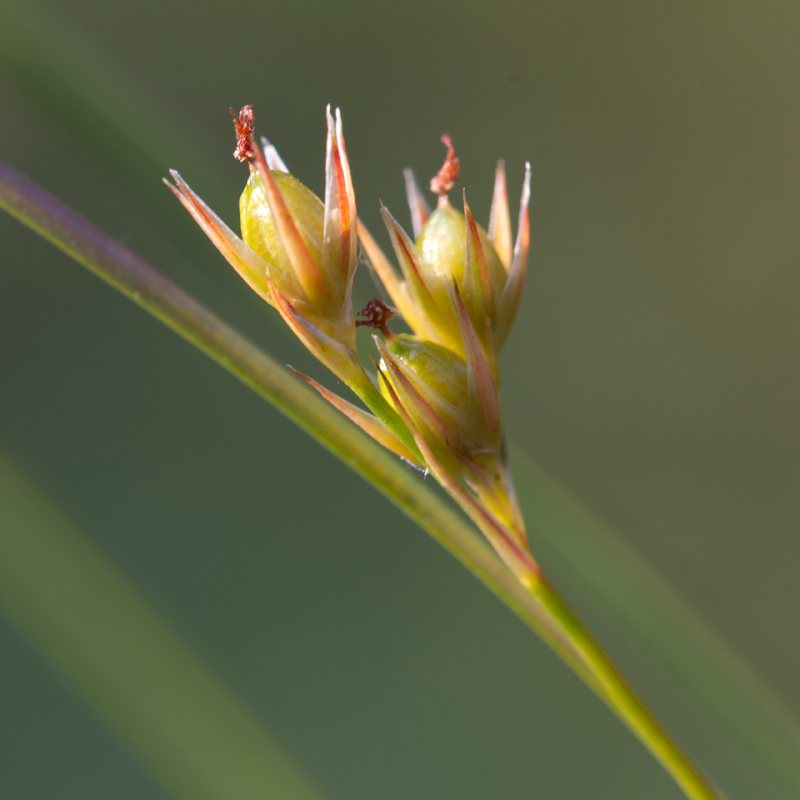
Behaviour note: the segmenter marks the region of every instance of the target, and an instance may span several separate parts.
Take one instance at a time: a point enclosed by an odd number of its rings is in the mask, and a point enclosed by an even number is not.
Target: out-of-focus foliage
[[[275,742],[270,734],[236,700],[125,579],[0,453],[0,593],[4,611],[12,623],[81,693],[172,793],[182,798],[284,798],[288,800],[320,800],[322,795]]]

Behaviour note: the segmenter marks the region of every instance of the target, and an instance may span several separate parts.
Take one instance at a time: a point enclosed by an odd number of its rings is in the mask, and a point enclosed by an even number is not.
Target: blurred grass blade
[[[51,663],[58,667],[108,724],[134,750],[172,793],[185,800],[320,800],[324,796],[281,749],[261,725],[238,702],[105,557],[65,520],[58,510],[0,453],[0,608]]]
[[[22,3],[0,0],[0,72],[21,94],[33,102],[106,168],[152,222],[163,226],[161,210],[174,208],[172,198],[164,192],[160,179],[169,165],[177,165],[201,185],[234,187],[232,181],[218,165],[221,161],[205,156],[189,130],[181,132],[175,110],[154,101],[152,95],[112,59],[58,8],[44,8],[30,2]]]
[[[742,751],[750,754],[762,769],[794,797],[800,797],[800,723],[787,704],[770,689],[759,676],[648,564],[619,539],[614,530],[566,485],[519,447],[511,450],[524,515],[530,522],[530,533],[540,555],[570,582],[587,605],[594,604],[607,615],[667,673],[680,679],[680,685],[706,713],[733,736]]]

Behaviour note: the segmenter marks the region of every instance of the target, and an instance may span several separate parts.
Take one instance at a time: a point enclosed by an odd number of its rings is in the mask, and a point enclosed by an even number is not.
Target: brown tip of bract
[[[456,156],[450,135],[443,135],[440,140],[447,146],[448,151],[443,165],[435,177],[431,180],[430,187],[432,191],[441,196],[446,195],[453,187],[455,183],[460,177],[460,161]]]
[[[234,124],[237,141],[234,157],[241,162],[250,163],[255,159],[255,155],[252,142],[252,138],[254,130],[254,115],[252,105],[246,105],[241,108],[238,115],[232,107],[230,110]]]
[[[400,312],[395,308],[385,303],[379,299],[374,299],[369,301],[365,308],[360,311],[357,316],[364,319],[357,319],[355,323],[357,327],[364,326],[379,330],[387,338],[392,336],[391,332],[388,328],[388,322],[397,317],[400,316]]]

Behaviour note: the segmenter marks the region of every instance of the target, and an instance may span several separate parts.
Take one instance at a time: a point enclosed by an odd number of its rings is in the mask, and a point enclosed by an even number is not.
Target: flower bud
[[[464,197],[464,214],[457,211],[444,196],[438,206],[424,225],[416,244],[422,257],[420,267],[424,280],[434,295],[448,295],[453,280],[460,291],[476,331],[487,353],[494,354],[493,332],[496,328],[496,300],[502,293],[507,277],[504,267],[486,233],[474,220]],[[452,331],[459,331],[457,315],[451,305],[440,302],[436,304],[445,311],[434,323],[443,336],[450,336]]]
[[[279,313],[308,349],[359,396],[372,413],[347,403],[308,377],[302,376],[340,411],[388,449],[420,468],[429,469],[509,561],[519,566],[529,553],[508,469],[500,414],[497,356],[515,315],[524,277],[528,241],[527,210],[528,174],[526,178],[517,242],[512,253],[504,174],[499,166],[488,233],[476,223],[465,200],[463,214],[452,207],[445,196],[459,176],[460,167],[449,137],[443,137],[449,154],[431,187],[441,197],[433,214],[409,170],[405,176],[416,242],[411,240],[385,208],[382,212],[404,276],[400,279],[364,228],[360,230],[364,246],[393,301],[416,335],[393,335],[387,324],[399,312],[380,300],[371,301],[355,321],[350,293],[358,260],[356,206],[339,115],[328,114],[325,195],[321,200],[289,172],[273,146],[264,139],[262,149],[254,138],[252,109],[247,105],[234,119],[237,136],[236,157],[249,165],[251,174],[239,201],[242,238],[237,237],[174,170],[170,188],[238,273]],[[359,362],[355,338],[356,324],[375,328],[386,340],[375,338],[381,356],[378,387]],[[536,565],[528,560],[525,575]]]
[[[385,347],[393,357],[394,365],[403,373],[426,404],[427,408],[409,404],[409,412],[419,426],[428,428],[433,436],[447,432],[440,444],[445,446],[448,441],[460,451],[471,452],[492,446],[482,441],[485,437],[483,432],[466,411],[468,407],[468,386],[465,361],[446,347],[402,334],[393,337],[385,343]],[[385,356],[381,368],[391,375]],[[383,394],[391,401],[387,388],[383,386]],[[402,386],[394,390],[406,396]],[[432,415],[436,415],[438,421],[434,424]]]

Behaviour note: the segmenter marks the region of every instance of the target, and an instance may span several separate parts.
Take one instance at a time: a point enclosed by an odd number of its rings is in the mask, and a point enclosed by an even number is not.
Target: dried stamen
[[[400,316],[400,312],[377,298],[369,301],[365,308],[360,311],[357,316],[366,318],[356,320],[356,326],[365,326],[379,330],[386,337],[393,336],[387,325],[389,321],[396,317]]]
[[[252,143],[252,138],[254,130],[254,117],[252,105],[244,105],[238,114],[232,108],[230,109],[234,124],[237,141],[237,145],[234,152],[234,156],[238,161],[250,163],[254,160],[255,156]]]
[[[440,140],[447,146],[448,151],[443,165],[437,174],[431,181],[430,186],[431,190],[441,196],[445,196],[453,187],[460,175],[460,164],[459,160],[456,156],[450,135],[443,135]]]

